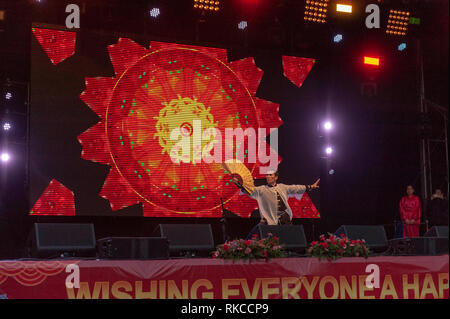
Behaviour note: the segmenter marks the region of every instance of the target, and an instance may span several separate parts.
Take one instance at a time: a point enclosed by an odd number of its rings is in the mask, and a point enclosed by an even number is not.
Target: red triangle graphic
[[[317,209],[314,204],[311,200],[307,193],[304,193],[300,200],[299,200],[295,197],[291,197],[288,199],[288,203],[291,208],[293,214],[293,218],[320,218],[320,215]]]
[[[76,32],[61,31],[48,29],[32,28],[32,32],[46,53],[53,64],[56,65],[74,54],[75,52]]]
[[[296,57],[290,56],[282,56],[283,69],[284,75],[287,78],[298,87],[300,88],[304,81],[311,70],[316,60],[309,58]]]
[[[54,215],[75,216],[74,193],[68,189],[59,182],[57,180],[53,179],[37,201],[30,212],[30,214],[35,215]]]

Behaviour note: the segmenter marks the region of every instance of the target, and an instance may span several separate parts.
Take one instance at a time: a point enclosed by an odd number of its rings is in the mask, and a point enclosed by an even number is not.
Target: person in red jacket
[[[421,205],[420,200],[418,196],[414,195],[414,189],[412,185],[408,185],[406,191],[407,195],[401,198],[399,207],[400,211],[400,216],[403,223],[403,237],[419,237],[420,224],[421,212]]]

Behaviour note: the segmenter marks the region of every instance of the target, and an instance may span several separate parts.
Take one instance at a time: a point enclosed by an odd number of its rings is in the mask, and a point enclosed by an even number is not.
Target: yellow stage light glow
[[[370,57],[364,56],[364,64],[379,66],[380,62],[379,58]]]
[[[319,23],[325,23],[327,18],[327,9],[329,0],[322,0],[314,1],[306,0],[305,8],[304,13],[304,20]]]
[[[350,5],[341,4],[337,4],[336,6],[336,10],[337,12],[352,13],[352,6]]]
[[[193,7],[194,9],[198,9],[204,11],[209,11],[211,12],[216,11],[216,12],[220,10],[219,4],[220,6],[220,1],[210,0],[194,0],[193,3]]]
[[[408,25],[410,12],[406,11],[396,10],[391,9],[389,13],[388,22],[387,20],[386,34],[401,36],[405,36],[407,32]]]

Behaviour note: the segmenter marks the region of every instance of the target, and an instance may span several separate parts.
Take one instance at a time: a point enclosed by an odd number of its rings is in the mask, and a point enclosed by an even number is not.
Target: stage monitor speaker
[[[259,225],[258,228],[259,237],[263,238],[267,237],[270,232],[275,236],[279,238],[279,241],[286,251],[291,251],[300,253],[304,253],[307,246],[307,243],[303,225]]]
[[[169,249],[171,254],[177,254],[182,255],[186,253],[190,253],[193,255],[208,255],[215,248],[214,243],[211,225],[207,224],[159,224],[155,230],[152,236],[166,237],[169,242]]]
[[[96,242],[93,224],[52,223],[35,223],[30,234],[31,247],[30,254],[33,257],[45,258],[62,257],[94,257],[96,250]]]
[[[364,239],[367,245],[371,251],[376,252],[381,252],[387,250],[388,246],[388,242],[385,230],[383,226],[377,225],[341,225],[335,233],[336,236],[341,236],[342,233],[351,240]]]
[[[389,241],[389,254],[396,256],[409,256],[426,255],[424,256],[437,255],[448,254],[448,238],[428,237],[412,237],[410,238],[402,238],[394,239]]]
[[[424,237],[431,237],[448,238],[449,231],[449,227],[447,226],[433,226],[429,231],[424,234]]]
[[[97,241],[97,248],[99,258],[112,259],[169,259],[169,244],[167,238],[163,237],[109,237],[107,238],[103,238]]]

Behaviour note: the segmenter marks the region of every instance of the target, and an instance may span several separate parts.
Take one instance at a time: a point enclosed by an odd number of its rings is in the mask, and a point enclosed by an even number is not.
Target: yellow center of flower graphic
[[[210,112],[210,108],[206,106],[195,98],[183,97],[178,94],[178,98],[172,100],[168,103],[163,103],[164,107],[159,111],[159,115],[155,118],[157,122],[155,127],[156,131],[153,138],[157,138],[162,150],[162,154],[166,153],[170,155],[173,160],[195,163],[194,159],[195,153],[201,152],[207,144],[211,142],[215,136],[211,135],[209,139],[202,139],[202,131],[218,127],[218,124],[214,122],[214,117]],[[182,143],[189,143],[189,145],[182,145],[191,150],[187,159],[181,148],[177,149]],[[201,123],[201,128],[200,135],[194,136],[195,123]],[[192,141],[195,137],[196,141]],[[195,149],[196,145],[199,149]]]

